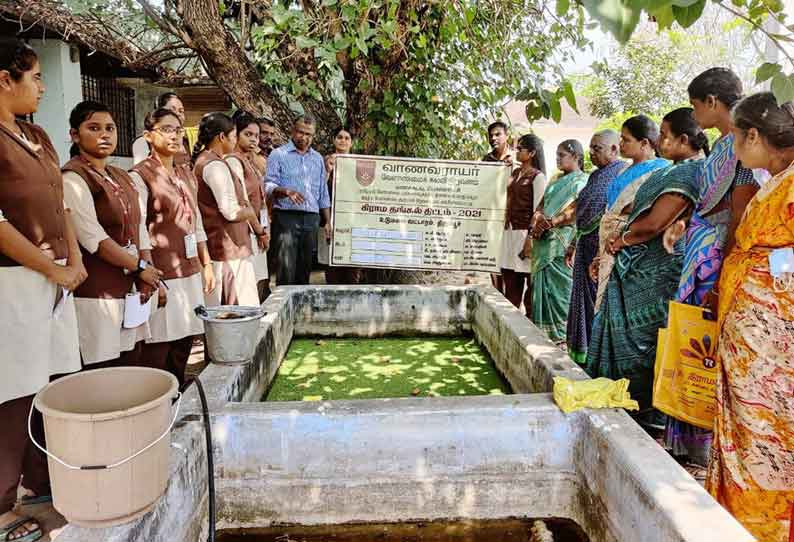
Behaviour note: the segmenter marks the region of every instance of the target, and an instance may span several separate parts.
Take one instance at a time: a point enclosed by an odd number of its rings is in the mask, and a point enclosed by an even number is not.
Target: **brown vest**
[[[265,202],[264,190],[263,186],[262,177],[257,171],[248,157],[241,153],[233,153],[232,156],[238,159],[242,163],[244,174],[244,183],[249,201],[257,217],[260,217],[260,212]]]
[[[65,227],[62,178],[58,166],[59,162],[57,154],[44,130],[35,125],[19,121],[19,125],[27,140],[40,147],[37,151],[31,149],[7,128],[0,124],[0,209],[7,220],[25,237],[49,256],[55,259],[67,259],[68,247],[65,237]],[[21,264],[0,253],[0,267],[18,266]]]
[[[191,161],[191,157],[189,153],[184,151],[185,150],[180,150],[174,157],[174,166],[183,166],[187,165],[192,167]],[[184,149],[188,148],[187,145],[187,139],[184,142]]]
[[[140,250],[139,232],[141,215],[137,191],[127,172],[112,166],[106,166],[106,171],[110,178],[109,180],[80,158],[73,158],[63,166],[62,171],[70,171],[79,175],[86,183],[92,194],[99,223],[110,237],[120,246],[125,247],[131,242]],[[84,264],[89,277],[75,291],[75,297],[102,299],[122,298],[131,291],[135,276],[124,274],[124,270],[101,259],[97,253],[92,254],[81,247]]]
[[[214,152],[208,150],[201,153],[195,164],[194,171],[198,184],[198,203],[207,237],[207,245],[210,256],[213,261],[224,261],[245,258],[252,254],[248,222],[230,222],[222,214],[211,188],[205,182],[203,176],[204,168],[213,161],[221,161],[228,167],[221,157]],[[245,201],[241,183],[232,170],[229,169],[238,203],[244,207]]]
[[[201,267],[197,257],[188,259],[186,255],[185,236],[195,232],[198,209],[192,187],[195,183],[192,172],[184,167],[175,167],[172,175],[156,158],[150,156],[131,169],[142,177],[149,190],[147,209],[147,225],[152,247],[152,256],[155,267],[164,273],[164,279],[171,279],[189,277],[199,272]]]
[[[507,221],[514,230],[528,230],[530,226],[531,221],[534,210],[534,195],[533,184],[534,180],[541,171],[533,169],[527,173],[522,175],[520,170],[515,171],[508,186],[507,195]]]

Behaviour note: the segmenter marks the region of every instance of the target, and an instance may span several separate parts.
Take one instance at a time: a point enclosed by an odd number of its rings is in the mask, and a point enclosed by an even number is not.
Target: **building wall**
[[[81,72],[78,54],[70,54],[70,45],[60,40],[51,40],[31,40],[30,44],[38,54],[46,90],[38,109],[34,116],[35,122],[47,131],[62,162],[69,160],[69,151],[70,143],[68,114],[82,99]]]
[[[153,84],[141,78],[120,78],[120,83],[135,90],[135,97],[136,119],[135,126],[137,135],[142,134],[144,127],[144,120],[147,114],[155,109],[158,96],[165,92],[171,91],[171,88]]]

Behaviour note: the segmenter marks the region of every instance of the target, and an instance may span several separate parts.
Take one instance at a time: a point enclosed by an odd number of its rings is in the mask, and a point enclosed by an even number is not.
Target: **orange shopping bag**
[[[711,313],[699,307],[671,301],[667,329],[660,329],[657,347],[653,396],[653,406],[663,412],[675,418],[705,429],[712,429],[716,406],[716,384],[718,376],[718,370],[715,358],[716,345],[717,323],[709,318]]]

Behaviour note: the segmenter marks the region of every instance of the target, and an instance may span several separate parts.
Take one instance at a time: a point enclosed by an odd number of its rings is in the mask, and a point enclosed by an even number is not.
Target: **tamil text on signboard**
[[[331,265],[436,270],[498,271],[499,252],[505,217],[506,189],[510,173],[508,165],[479,162],[442,161],[346,155],[336,157],[333,203],[333,218],[334,232],[331,250]]]

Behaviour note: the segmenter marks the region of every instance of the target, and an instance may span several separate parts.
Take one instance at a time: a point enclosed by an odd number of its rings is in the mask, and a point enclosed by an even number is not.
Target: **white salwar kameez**
[[[252,255],[257,282],[263,280],[268,279],[269,275],[267,261],[267,252],[260,249],[257,236],[252,231],[251,235]],[[250,201],[244,179],[244,168],[239,159],[235,156],[231,156],[226,159],[229,166],[241,181],[243,193],[246,200],[250,206]],[[262,213],[260,215],[260,223],[265,228],[269,228],[269,215],[268,217],[266,202],[263,201]],[[266,222],[261,222],[263,217]]]
[[[500,260],[499,264],[501,269],[513,270],[518,273],[531,273],[531,253],[528,253],[523,260],[517,256],[522,252],[529,230],[514,230],[508,225],[504,231],[502,239]],[[547,184],[545,175],[542,173],[538,173],[533,180],[533,209],[537,209],[541,200]]]
[[[84,364],[98,363],[115,359],[123,352],[131,351],[138,342],[150,336],[148,322],[133,329],[123,329],[124,307],[125,299],[76,298],[75,303],[78,325],[80,349]],[[75,172],[68,171],[63,174],[65,204],[71,211],[78,241],[85,250],[93,254],[97,252],[102,241],[110,238],[98,220],[92,194],[85,180]],[[145,224],[146,216],[146,208],[141,208],[140,250],[147,250],[151,248]]]
[[[223,293],[223,279],[225,272],[231,272],[234,278],[235,294],[239,305],[254,306],[259,306],[256,274],[252,255],[244,258],[221,261],[212,261],[217,286],[214,291],[204,296],[207,306],[220,306]],[[212,192],[218,205],[220,212],[227,220],[232,221],[238,214],[241,209],[239,205],[234,187],[234,182],[227,163],[213,161],[206,166],[203,171],[203,179]]]
[[[200,272],[188,277],[169,279],[164,280],[168,288],[166,292],[166,305],[155,310],[152,314],[149,321],[150,336],[145,343],[153,343],[170,342],[189,336],[204,334],[203,322],[194,314],[194,308],[205,303],[202,276]],[[148,209],[149,189],[140,175],[134,171],[129,173],[138,192],[141,209]],[[198,244],[207,240],[200,213],[196,213],[196,236]],[[216,289],[221,289],[219,284]]]
[[[34,394],[48,384],[51,376],[74,372],[81,368],[77,335],[77,320],[73,296],[69,295],[59,310],[57,317],[53,313],[60,286],[48,280],[44,275],[23,266],[10,267],[0,267],[0,297],[3,301],[3,308],[0,312],[0,328],[6,338],[0,351],[0,403]],[[7,221],[0,210],[0,222]],[[59,264],[66,265],[66,260],[59,260]]]

